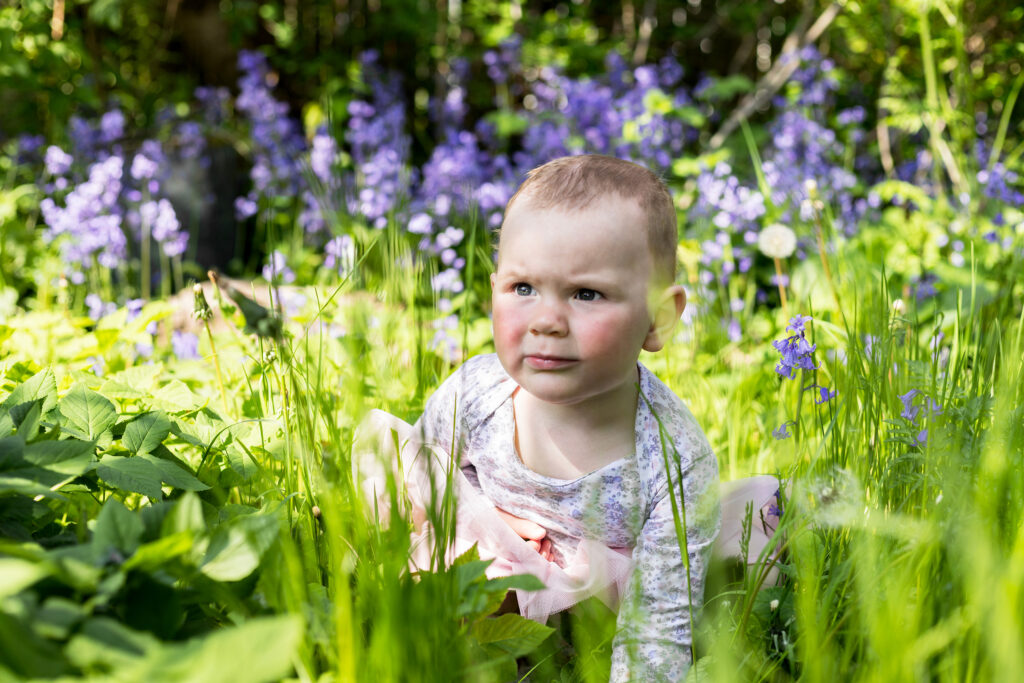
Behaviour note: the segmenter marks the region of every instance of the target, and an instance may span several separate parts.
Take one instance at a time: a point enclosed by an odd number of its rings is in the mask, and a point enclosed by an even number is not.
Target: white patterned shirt
[[[668,387],[638,362],[640,395],[635,420],[635,452],[576,479],[568,481],[539,474],[527,468],[516,453],[512,396],[518,385],[506,373],[494,353],[467,360],[429,399],[417,425],[425,442],[436,444],[451,452],[454,433],[460,465],[468,478],[496,507],[543,526],[552,545],[554,559],[561,567],[583,537],[599,541],[612,548],[631,548],[634,567],[619,609],[618,630],[613,646],[611,680],[681,680],[691,663],[692,619],[702,602],[707,562],[719,525],[717,462],[703,432],[688,409]],[[677,536],[673,500],[682,527],[684,508],[680,506],[680,481],[685,508],[686,549],[690,579]],[[458,421],[458,429],[453,429],[452,416]]]

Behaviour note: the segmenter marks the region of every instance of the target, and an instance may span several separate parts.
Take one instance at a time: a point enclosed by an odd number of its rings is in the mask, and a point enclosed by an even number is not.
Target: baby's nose
[[[542,300],[537,305],[531,320],[530,331],[534,334],[565,335],[568,330],[567,317],[563,306],[557,302],[546,301]]]

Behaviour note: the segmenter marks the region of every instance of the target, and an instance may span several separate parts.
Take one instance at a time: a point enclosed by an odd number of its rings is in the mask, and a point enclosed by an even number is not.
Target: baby
[[[717,462],[702,431],[682,401],[637,360],[641,349],[653,352],[662,349],[686,304],[684,289],[675,284],[677,219],[669,191],[654,173],[638,165],[602,155],[559,158],[532,171],[507,206],[499,238],[497,271],[491,276],[495,354],[470,358],[431,396],[416,427],[422,440],[456,456],[469,486],[493,506],[536,560],[527,561],[519,549],[507,563],[511,573],[533,573],[539,562],[552,570],[539,577],[551,588],[571,594],[568,600],[549,599],[534,617],[605,589],[613,604],[621,601],[612,658],[612,680],[681,680],[690,665],[693,615],[701,604],[708,556],[719,527]],[[479,535],[484,527],[468,525],[463,533]],[[520,591],[520,609],[531,596]]]

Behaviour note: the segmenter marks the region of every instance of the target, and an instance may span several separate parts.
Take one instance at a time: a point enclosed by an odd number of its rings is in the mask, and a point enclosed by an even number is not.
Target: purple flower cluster
[[[64,198],[64,206],[60,206],[52,197],[45,197],[39,205],[47,228],[43,233],[46,241],[58,240],[62,260],[72,268],[68,277],[75,285],[85,282],[85,273],[96,263],[105,268],[114,269],[123,263],[127,256],[127,241],[122,228],[123,210],[119,203],[123,182],[123,158],[113,155],[89,166],[87,179],[73,187]]]
[[[266,57],[259,52],[244,50],[239,53],[238,66],[242,74],[239,80],[240,91],[235,103],[236,107],[249,122],[252,148],[251,190],[244,198],[236,199],[236,213],[240,219],[248,218],[257,211],[261,199],[271,204],[278,198],[288,198],[299,195],[302,188],[302,168],[300,159],[305,150],[305,141],[297,124],[289,117],[287,105],[275,99],[272,92],[272,79]]]
[[[810,370],[816,370],[818,366],[814,364],[813,353],[816,349],[816,345],[808,343],[805,337],[806,332],[805,324],[812,320],[811,316],[802,316],[798,315],[790,320],[787,330],[795,333],[784,339],[772,342],[773,347],[782,355],[775,369],[778,374],[787,379],[793,379],[797,369]]]
[[[411,141],[406,130],[406,112],[399,78],[381,67],[377,52],[369,51],[362,55],[361,63],[364,82],[372,94],[370,100],[353,100],[348,107],[349,118],[346,138],[355,166],[355,195],[348,200],[350,213],[363,215],[373,227],[383,228],[402,200],[407,197],[412,179],[408,167]]]
[[[909,424],[914,429],[918,429],[920,425],[920,420],[923,419],[922,408],[927,408],[932,416],[942,415],[943,408],[935,401],[921,392],[917,389],[911,389],[907,393],[898,396],[903,408],[900,414]],[[928,428],[921,428],[915,438],[918,443],[926,443],[928,436]],[[916,405],[916,398],[920,394],[924,399],[924,405]]]

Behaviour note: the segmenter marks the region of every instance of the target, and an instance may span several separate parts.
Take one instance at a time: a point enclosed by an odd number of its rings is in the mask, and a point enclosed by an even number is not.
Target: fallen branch
[[[816,41],[838,14],[841,8],[841,2],[832,2],[812,25],[804,31],[799,25],[787,38],[780,53],[769,70],[760,80],[752,93],[748,94],[720,128],[712,137],[709,144],[711,149],[716,149],[721,146],[733,131],[755,111],[767,103],[776,92],[788,81],[799,65],[797,54],[803,47]]]

